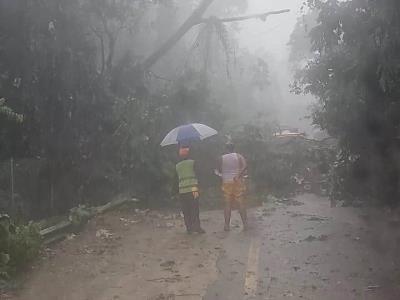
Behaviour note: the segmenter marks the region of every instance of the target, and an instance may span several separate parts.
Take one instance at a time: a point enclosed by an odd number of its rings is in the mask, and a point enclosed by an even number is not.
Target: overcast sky
[[[251,20],[241,23],[240,25],[242,29],[240,35],[240,46],[255,51],[262,49],[266,50],[272,54],[279,60],[286,58],[288,49],[287,45],[289,38],[297,19],[301,15],[300,10],[303,0],[248,0],[249,6],[248,13],[260,13],[274,10],[287,9],[285,8],[291,9],[291,12],[286,14],[270,16],[265,23],[260,20]]]
[[[267,12],[272,10],[291,9],[290,13],[270,16],[265,22],[258,20],[251,20],[240,23],[241,30],[239,36],[239,44],[241,48],[246,48],[253,52],[265,53],[266,52],[272,56],[273,60],[268,61],[273,73],[275,84],[274,88],[280,91],[282,98],[277,105],[279,122],[284,125],[296,127],[311,134],[310,120],[303,118],[309,114],[308,107],[315,99],[311,96],[297,96],[289,92],[289,84],[292,79],[289,69],[288,60],[289,49],[288,45],[289,39],[297,20],[301,15],[301,7],[304,0],[248,0],[249,6],[247,14]]]

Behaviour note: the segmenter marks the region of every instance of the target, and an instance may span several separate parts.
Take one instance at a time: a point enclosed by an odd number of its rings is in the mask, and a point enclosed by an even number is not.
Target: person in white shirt
[[[219,160],[218,172],[222,178],[222,190],[224,194],[225,204],[224,212],[225,222],[224,230],[229,232],[230,228],[231,211],[235,203],[238,205],[239,211],[243,224],[243,229],[246,230],[248,229],[246,206],[245,201],[244,194],[246,190],[246,186],[244,182],[244,176],[247,170],[247,164],[245,158],[240,154],[235,152],[235,148],[233,143],[227,143],[226,148],[226,154],[222,155]]]

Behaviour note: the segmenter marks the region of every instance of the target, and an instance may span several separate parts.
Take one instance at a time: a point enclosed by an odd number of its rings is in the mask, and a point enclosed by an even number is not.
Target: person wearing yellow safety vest
[[[198,180],[196,176],[195,169],[195,161],[189,158],[190,151],[189,147],[180,146],[179,151],[179,156],[181,160],[176,166],[176,171],[178,176],[179,182],[179,198],[181,203],[182,211],[184,215],[184,220],[188,235],[194,232],[199,233],[205,233],[205,231],[201,228],[200,224],[199,211],[199,196]]]

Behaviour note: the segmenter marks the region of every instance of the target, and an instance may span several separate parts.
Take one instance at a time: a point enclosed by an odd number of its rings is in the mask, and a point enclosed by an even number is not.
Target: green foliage
[[[20,271],[36,258],[38,256],[41,245],[41,238],[38,226],[32,223],[25,225],[18,225],[15,229],[15,233],[10,236],[9,249],[10,260],[8,263],[12,271]]]
[[[41,245],[41,238],[38,226],[32,223],[25,225],[14,225],[7,215],[0,215],[0,279],[7,279],[13,276],[24,268],[38,256]]]
[[[5,105],[6,100],[3,98],[1,98],[0,101],[0,115],[4,116],[7,120],[9,120],[14,121],[18,123],[22,123],[23,121],[23,116],[20,114],[16,113],[9,107]]]
[[[400,192],[399,179],[400,169],[398,155],[400,147],[398,140],[400,121],[399,115],[400,111],[400,51],[400,5],[398,1],[371,1],[363,0],[341,1],[329,0],[325,1],[311,0],[307,2],[311,8],[319,11],[318,24],[311,31],[311,38],[315,55],[305,68],[299,73],[298,82],[303,91],[315,95],[319,101],[313,111],[314,122],[331,135],[338,138],[341,154],[338,168],[342,182],[338,186],[344,187],[348,193],[355,197],[373,197],[385,202],[396,203]]]
[[[73,208],[70,210],[69,219],[72,223],[72,226],[77,229],[78,229],[85,225],[89,220],[93,213],[90,209],[83,205],[79,205],[78,207]]]
[[[222,54],[212,60],[212,70],[204,72],[205,61],[198,61],[193,68],[182,58],[190,53],[184,43],[178,43],[170,56],[144,75],[139,65],[142,60],[168,36],[172,34],[179,20],[187,18],[197,1],[184,1],[177,7],[176,1],[126,0],[70,0],[16,1],[0,1],[0,98],[7,99],[6,105],[0,101],[0,160],[5,162],[0,170],[0,189],[10,196],[9,157],[15,157],[15,191],[27,216],[37,218],[64,214],[72,207],[81,205],[94,206],[106,202],[117,193],[124,191],[147,202],[168,199],[173,192],[175,149],[161,149],[159,143],[170,129],[187,122],[202,122],[220,130],[228,118],[235,122],[242,122],[237,113],[246,107],[246,115],[243,119],[251,119],[257,110],[252,89],[265,89],[268,85],[268,66],[265,61],[247,53],[242,54],[237,63],[244,66],[231,71],[231,79],[226,77],[227,63],[233,62],[233,40],[228,34],[229,28],[220,23],[211,26]],[[218,15],[243,13],[248,1],[238,0],[223,0],[210,7]],[[78,224],[86,217],[82,206],[82,211],[72,212]],[[10,122],[10,117],[18,121]]]
[[[296,174],[305,175],[306,168],[317,168],[322,175],[330,170],[326,166],[332,159],[332,150],[325,145],[316,141],[311,141],[301,137],[297,138],[279,138],[273,137],[272,127],[266,126],[253,125],[249,124],[233,132],[232,137],[237,145],[238,151],[244,155],[248,161],[250,180],[254,183],[257,190],[261,191],[266,190],[277,195],[293,193],[297,186],[293,178]]]
[[[294,29],[292,33],[288,44],[290,47],[290,54],[289,61],[293,64],[295,68],[298,68],[300,65],[305,64],[308,59],[312,58],[312,46],[311,39],[309,35],[310,31],[317,25],[316,21],[318,17],[318,11],[315,9],[311,9],[305,12],[303,16],[298,18]]]

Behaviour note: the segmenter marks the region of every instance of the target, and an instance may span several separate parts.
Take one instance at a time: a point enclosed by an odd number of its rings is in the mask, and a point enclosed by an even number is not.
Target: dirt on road
[[[41,262],[27,275],[25,283],[16,295],[4,295],[0,298],[18,300],[116,300],[149,299],[153,300],[170,299],[238,300],[245,299],[350,299],[400,299],[400,278],[398,252],[398,223],[396,219],[386,219],[382,213],[370,210],[351,208],[331,208],[328,200],[311,195],[303,195],[294,199],[277,200],[249,211],[252,229],[242,233],[239,217],[234,213],[232,232],[223,232],[223,216],[221,211],[201,212],[201,220],[207,233],[203,235],[186,235],[180,215],[146,211],[128,210],[111,213],[92,219],[84,231],[45,251]]]

